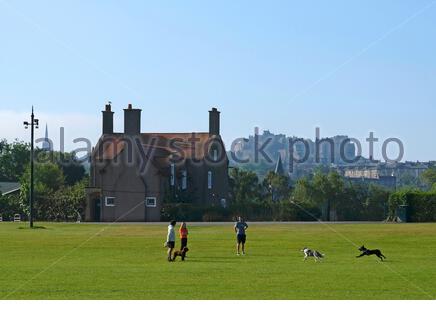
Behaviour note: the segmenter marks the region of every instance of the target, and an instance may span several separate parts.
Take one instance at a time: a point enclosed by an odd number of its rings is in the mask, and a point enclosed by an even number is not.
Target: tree
[[[327,174],[324,174],[320,172],[315,173],[313,180],[313,185],[315,192],[315,198],[317,199],[318,203],[322,205],[328,216],[326,218],[329,220],[337,220],[337,209],[343,199],[344,191],[344,183],[342,178],[335,170]]]
[[[253,172],[249,171],[241,170],[237,168],[233,168],[230,173],[230,185],[232,194],[233,202],[237,204],[243,204],[252,203],[257,201],[261,199],[261,189],[257,175]]]
[[[66,152],[52,151],[47,151],[40,149],[36,149],[35,155],[37,162],[42,163],[52,163],[56,164],[60,167],[62,171],[67,185],[71,186],[82,180],[85,176],[85,169],[83,165],[77,158],[74,152],[70,153]]]
[[[23,212],[20,208],[20,202],[19,195],[17,194],[11,194],[7,195],[0,195],[0,214],[4,220],[11,220],[15,214],[20,214]]]
[[[431,167],[423,172],[422,174],[422,178],[425,183],[429,185],[427,186],[433,187],[433,189],[436,189],[436,167]]]
[[[56,217],[76,216],[84,210],[84,191],[85,184],[84,179],[86,175],[84,166],[79,161],[74,153],[68,153],[53,151],[47,151],[37,148],[35,151],[35,177],[34,175],[35,214],[38,219],[52,219]],[[17,140],[11,143],[4,139],[0,140],[0,181],[21,182],[21,190],[19,195],[9,195],[5,197],[0,196],[0,213],[10,214],[28,212],[29,203],[30,177],[30,169],[29,165],[30,155],[30,145]]]
[[[389,204],[389,198],[391,193],[388,189],[378,186],[374,184],[370,184],[368,188],[368,194],[365,203],[365,216],[366,220],[382,220],[387,217]]]
[[[66,221],[69,220],[75,220],[82,219],[81,215],[84,211],[86,206],[86,200],[85,187],[87,183],[86,178],[72,186],[65,186],[61,188],[54,194],[53,205],[47,212],[48,219],[53,219]]]
[[[21,176],[23,173],[25,168],[29,162],[30,156],[30,145],[26,143],[16,140],[10,144],[4,139],[0,141],[0,181],[14,182],[19,181]]]
[[[337,210],[344,200],[345,190],[343,178],[335,171],[330,172],[326,174],[319,170],[314,175],[312,179],[306,178],[297,181],[293,195],[296,200],[306,205],[319,207],[324,212],[325,216],[324,218],[328,220],[337,220]]]
[[[271,170],[267,175],[263,181],[262,185],[265,193],[269,196],[268,198],[275,202],[282,200],[289,197],[290,193],[289,181],[288,177],[281,175],[277,174]]]
[[[62,171],[56,164],[50,163],[36,163],[35,166],[34,181],[35,207],[36,217],[40,219],[45,219],[48,213],[54,206],[55,193],[63,187],[64,183],[64,176]],[[20,198],[23,209],[28,213],[28,208],[30,188],[30,168],[27,167],[21,179],[21,185]]]
[[[65,163],[61,164],[61,168],[65,177],[65,181],[67,185],[72,186],[81,181],[85,176],[85,169],[82,164],[81,164],[75,160]]]

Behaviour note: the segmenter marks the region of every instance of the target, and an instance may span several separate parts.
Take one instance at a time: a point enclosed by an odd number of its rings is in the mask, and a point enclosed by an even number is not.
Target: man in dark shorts
[[[235,225],[234,228],[237,238],[237,254],[239,257],[240,253],[240,249],[242,246],[242,255],[245,255],[245,249],[246,235],[246,231],[248,227],[248,225],[243,221],[242,217],[238,217],[238,220]]]

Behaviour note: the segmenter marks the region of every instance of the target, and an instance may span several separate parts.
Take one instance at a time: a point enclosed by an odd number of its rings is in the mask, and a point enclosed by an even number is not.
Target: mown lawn
[[[24,223],[0,223],[0,299],[434,299],[436,295],[436,224],[344,224],[332,225],[310,224],[284,224],[264,225],[250,224],[246,256],[235,256],[233,225],[188,226],[190,233],[189,243],[190,251],[186,262],[167,263],[163,245],[166,235],[166,225],[126,224],[73,224],[37,223],[46,229],[27,229]],[[374,257],[354,258],[359,253],[353,243],[371,248],[380,248],[389,259],[382,264]],[[303,262],[300,250],[305,246],[317,249],[326,254],[324,263],[316,263],[312,260]]]

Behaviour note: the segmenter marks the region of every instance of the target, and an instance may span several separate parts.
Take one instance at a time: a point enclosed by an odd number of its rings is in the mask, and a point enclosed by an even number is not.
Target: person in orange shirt
[[[188,230],[185,222],[182,222],[180,227],[179,229],[179,233],[181,241],[181,249],[179,250],[183,250],[183,248],[187,247],[188,235]]]

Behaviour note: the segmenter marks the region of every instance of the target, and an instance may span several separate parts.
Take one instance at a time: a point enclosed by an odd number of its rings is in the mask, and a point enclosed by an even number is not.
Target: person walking
[[[172,220],[169,225],[168,228],[167,240],[166,244],[168,248],[168,252],[167,250],[168,256],[168,261],[171,262],[172,260],[172,253],[174,249],[175,245],[175,240],[176,236],[175,235],[175,231],[176,221],[174,220]]]
[[[182,222],[182,223],[179,229],[179,234],[181,241],[181,247],[180,249],[182,252],[183,248],[187,247],[188,237],[188,230],[185,222]]]
[[[240,254],[240,249],[242,249],[242,255],[245,255],[246,232],[248,228],[248,226],[242,218],[243,217],[238,217],[238,219],[236,223],[235,224],[234,228],[237,238],[237,242],[236,247],[238,257]]]

